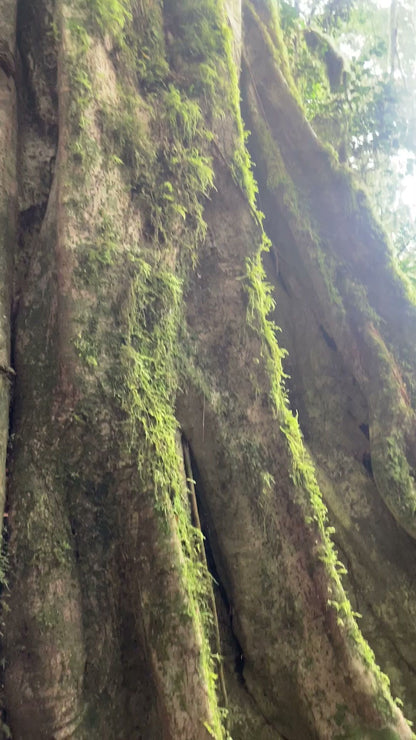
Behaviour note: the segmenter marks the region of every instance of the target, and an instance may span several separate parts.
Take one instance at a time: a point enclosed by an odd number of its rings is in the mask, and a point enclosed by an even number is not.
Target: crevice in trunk
[[[198,499],[198,485],[199,477],[197,474],[197,467],[192,455],[190,445],[184,436],[182,436],[182,446],[184,458],[184,464],[190,503],[192,523],[194,527],[200,530],[203,538],[203,546],[200,551],[201,562],[205,565],[213,580],[210,591],[211,595],[211,606],[214,630],[213,641],[214,641],[213,650],[218,656],[218,665],[219,685],[225,709],[228,704],[226,687],[222,662],[221,639],[217,607],[215,595],[214,584],[220,588],[220,581],[214,559],[207,532],[202,523],[200,513],[200,503]],[[225,597],[225,603],[229,604],[224,587],[221,586],[223,599]]]
[[[35,261],[40,255],[40,237],[52,189],[58,143],[57,58],[56,40],[53,36],[53,5],[46,7],[43,0],[28,1],[19,0],[17,10],[17,27],[16,31],[18,66],[17,85],[18,160],[17,164],[18,212],[16,251],[14,258],[14,270],[11,315],[11,366],[17,371],[16,381],[19,385],[19,352],[17,348],[19,326],[22,322],[21,303]],[[10,415],[10,434],[13,439],[18,408],[19,392],[12,396]]]
[[[213,606],[213,611],[217,634],[216,644],[213,645],[213,650],[221,656],[221,662],[219,666],[219,675],[222,693],[227,693],[227,681],[235,681],[248,698],[253,707],[266,726],[275,733],[276,729],[262,710],[246,681],[244,673],[246,660],[243,648],[234,625],[234,608],[217,565],[216,556],[212,542],[211,529],[213,525],[210,520],[206,503],[206,496],[196,460],[191,447],[185,436],[182,433],[182,442],[186,472],[190,494],[190,502],[194,527],[198,527],[203,535],[204,553],[204,560],[207,568],[212,578]],[[287,739],[279,733],[281,740]]]

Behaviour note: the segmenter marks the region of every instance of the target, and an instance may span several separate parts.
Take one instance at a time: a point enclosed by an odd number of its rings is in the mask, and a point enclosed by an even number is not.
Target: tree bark
[[[307,124],[291,75],[277,15],[267,1],[165,0],[163,7],[152,2],[19,0],[16,24],[14,3],[4,3],[9,26],[2,32],[16,60],[15,76],[0,66],[1,138],[3,292],[0,296],[1,474],[5,477],[10,385],[15,384],[10,416],[7,547],[9,587],[3,598],[5,678],[3,732],[17,738],[139,738],[206,739],[410,738],[415,686],[413,562],[415,555],[414,428],[415,306],[401,277],[395,272],[386,238],[363,193]],[[242,121],[252,133],[248,143],[258,182],[257,198]],[[405,705],[404,714],[394,701],[386,673]],[[13,302],[13,363],[11,367],[9,317]],[[267,283],[273,284],[278,305],[274,306]],[[277,335],[269,313],[283,330]]]

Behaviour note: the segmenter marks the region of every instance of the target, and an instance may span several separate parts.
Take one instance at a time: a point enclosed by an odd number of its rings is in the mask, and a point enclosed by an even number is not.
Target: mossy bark
[[[412,737],[356,621],[343,587],[313,464],[336,528],[336,542],[352,567],[348,584],[378,658],[407,700],[412,688],[411,658],[404,668],[404,646],[413,603],[410,576],[413,549],[411,376],[414,368],[413,307],[391,265],[385,239],[347,173],[339,170],[306,123],[298,103],[276,19],[268,4],[190,0],[141,3],[21,0],[18,9],[18,117],[1,142],[2,157],[9,157],[5,265],[11,265],[10,245],[15,242],[15,278],[5,280],[5,307],[13,281],[15,384],[11,421],[8,546],[10,591],[5,600],[5,717],[14,738],[235,738],[273,738]],[[267,313],[272,306],[261,260],[277,288],[276,321],[282,325],[292,376],[289,401],[284,387],[283,356]],[[260,186],[259,201],[273,245],[268,255],[238,104],[241,91]],[[391,538],[385,600],[376,575],[386,537]],[[333,439],[337,424],[342,428],[336,451],[343,473],[338,486]],[[19,235],[14,237],[13,191],[19,192]],[[306,448],[288,402],[298,408],[310,452]],[[218,627],[226,686],[218,684]],[[13,111],[14,81],[5,80],[8,110]],[[8,386],[5,381],[3,435],[6,444]],[[7,310],[4,328],[5,363],[9,364]],[[359,456],[371,458],[372,479],[363,469]],[[184,466],[178,431],[189,453]],[[381,636],[374,636],[374,619],[384,627]],[[324,414],[317,394],[328,396]],[[14,175],[15,138],[20,158]],[[192,466],[192,507],[187,493]],[[217,615],[213,615],[212,582],[213,574]],[[360,536],[369,526],[371,546]]]
[[[274,261],[269,261],[270,278],[277,282],[279,292],[277,318],[283,330],[283,342],[289,351],[288,368],[291,403],[299,412],[301,425],[317,465],[318,475],[336,532],[334,536],[348,571],[349,592],[357,610],[363,614],[362,628],[376,652],[377,658],[392,680],[394,692],[407,700],[407,710],[413,718],[414,682],[408,646],[414,643],[413,630],[415,607],[412,582],[415,552],[413,542],[405,533],[414,534],[413,449],[414,326],[415,308],[393,265],[387,239],[373,217],[364,193],[355,188],[347,171],[331,163],[330,155],[304,121],[301,110],[289,96],[272,54],[263,54],[265,28],[253,6],[247,5],[244,86],[245,110],[261,191],[261,206],[266,214],[266,228],[273,242]]]

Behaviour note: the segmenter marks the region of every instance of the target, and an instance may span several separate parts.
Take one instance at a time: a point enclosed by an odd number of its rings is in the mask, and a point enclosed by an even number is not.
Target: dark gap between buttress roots
[[[244,684],[244,678],[243,674],[245,661],[244,654],[240,643],[233,629],[233,608],[224,585],[220,577],[214,554],[210,536],[210,525],[205,502],[205,495],[203,486],[197,463],[191,447],[189,443],[183,435],[182,440],[183,445],[187,445],[188,447],[194,485],[195,495],[198,511],[200,526],[203,538],[206,561],[209,572],[212,577],[214,594],[217,605],[217,612],[221,611],[221,617],[226,617],[229,631],[233,640],[234,663],[233,667],[239,681]],[[224,635],[221,634],[225,628],[221,627],[220,634],[223,642]],[[222,619],[218,621],[222,624]]]

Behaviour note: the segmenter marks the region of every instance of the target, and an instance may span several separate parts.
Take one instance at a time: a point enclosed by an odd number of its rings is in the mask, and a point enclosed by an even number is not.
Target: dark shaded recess
[[[7,709],[3,706],[1,710],[0,717],[1,721],[3,724],[3,726],[9,727],[8,718],[8,714]],[[0,735],[0,740],[7,740],[10,735],[6,735],[3,731]],[[3,688],[3,680],[1,680],[2,686]]]
[[[33,157],[33,152],[26,153],[24,143],[26,137],[34,143],[38,140],[46,143],[41,167],[34,172],[29,184],[33,188],[32,203],[26,199],[23,209],[18,213],[17,234],[17,246],[13,259],[14,280],[11,313],[11,365],[16,371],[16,381],[13,385],[11,397],[9,431],[11,443],[7,459],[12,460],[13,437],[16,429],[16,420],[19,416],[21,396],[19,358],[16,352],[16,339],[21,321],[20,300],[25,291],[33,254],[39,249],[39,236],[45,216],[53,180],[58,139],[57,56],[57,50],[51,34],[53,15],[53,6],[47,13],[41,0],[20,0],[17,4],[16,56],[17,68],[18,164],[18,181],[23,190],[27,185],[26,159]],[[39,101],[40,96],[49,103],[45,108],[41,108]],[[50,152],[50,158],[46,158],[45,152]],[[18,194],[22,201],[22,192]],[[47,116],[43,114],[47,108]]]
[[[370,439],[369,430],[369,426],[367,423],[363,423],[361,424],[360,424],[359,428],[366,438],[368,440]]]
[[[275,249],[272,247],[267,254],[269,262],[270,262],[271,272],[273,272],[276,279],[280,278],[279,277],[279,272],[278,255]]]
[[[79,524],[73,517],[70,522],[70,527],[73,540],[73,549],[76,563],[78,563],[80,559],[80,553],[78,543],[78,532]]]
[[[333,351],[337,351],[338,349],[335,340],[329,335],[325,329],[322,324],[319,324],[319,329],[328,347]]]
[[[195,489],[195,493],[202,532],[204,539],[204,546],[208,569],[213,581],[213,586],[220,634],[222,654],[226,662],[233,661],[233,669],[239,681],[244,685],[244,672],[245,659],[242,647],[233,629],[233,607],[219,573],[212,544],[213,534],[213,527],[207,509],[203,485],[196,460],[193,454],[191,446],[183,435],[184,442],[188,444]],[[231,647],[232,656],[228,655]]]
[[[373,472],[371,457],[371,455],[369,451],[365,451],[362,456],[362,463],[368,474],[371,479],[374,479]]]
[[[57,119],[54,114],[58,109],[57,80],[57,50],[53,35],[53,3],[50,13],[45,12],[44,3],[36,0],[20,0],[17,5],[17,46],[22,77],[20,88],[27,100],[27,106],[32,118],[40,125],[42,133],[57,139]],[[51,104],[52,117],[48,120],[41,116],[35,87],[32,83],[33,71],[29,60],[36,59],[36,72],[38,83],[41,79],[45,90],[50,98]]]
[[[24,210],[19,213],[19,239],[22,240],[23,236],[28,234],[32,235],[38,233],[46,211],[47,202],[46,200],[41,203],[37,203]]]
[[[13,268],[18,274],[14,276],[14,291],[11,297],[10,314],[10,367],[16,370],[16,340],[20,295],[23,288],[20,277],[25,277],[29,268],[32,245],[39,234],[46,210],[52,178],[51,173],[44,173],[47,181],[47,192],[41,203],[34,203],[24,210],[18,213],[17,232],[17,247],[16,252],[13,256]],[[36,35],[35,28],[36,11],[32,5],[37,4],[27,0],[19,0],[17,11],[17,48],[16,57],[18,61],[17,70],[17,102],[18,128],[19,132],[28,123],[36,126],[40,133],[44,127],[36,112],[36,98],[30,78],[28,63],[28,56],[31,48],[32,38]],[[17,395],[15,391],[15,378],[9,378],[11,384],[10,395],[9,420],[9,440],[8,444],[6,468],[10,470],[13,458],[13,444],[15,429]],[[3,546],[7,548],[8,535],[7,530],[7,520],[4,521]],[[6,483],[6,495],[5,512],[9,507],[9,491]],[[57,126],[54,126],[53,136],[57,145],[58,133]],[[53,88],[56,89],[56,68],[53,77]]]
[[[51,31],[53,18],[52,9],[48,14],[42,4],[37,0],[19,0],[17,7],[17,32],[16,36],[18,69],[17,92],[17,108],[19,137],[18,146],[18,177],[21,182],[23,175],[22,168],[24,153],[22,143],[25,133],[32,132],[30,136],[47,142],[49,150],[56,153],[58,141],[57,51]],[[31,255],[36,246],[46,211],[55,168],[55,156],[52,155],[35,176],[33,202],[18,214],[18,223],[17,248],[15,260],[15,281],[13,301],[11,334],[12,342],[12,367],[14,367],[14,345],[18,319],[20,294],[24,291],[24,283],[30,268]],[[39,101],[40,95],[49,102],[47,106],[40,107]]]
[[[290,291],[285,281],[281,272],[279,272],[277,278],[278,282],[281,286],[289,298],[291,295]]]
[[[29,269],[30,259],[30,250],[29,245],[32,241],[39,234],[46,211],[47,207],[47,198],[41,203],[37,203],[18,213],[18,244],[19,272],[23,278]],[[12,338],[13,336],[15,327],[13,324],[15,322],[18,306],[19,294],[22,286],[18,284],[13,303],[12,329]],[[51,184],[50,179],[49,188]]]

